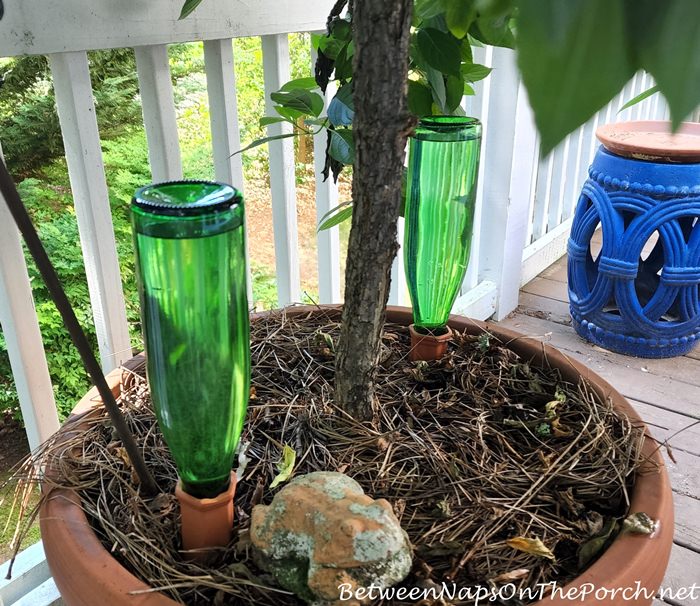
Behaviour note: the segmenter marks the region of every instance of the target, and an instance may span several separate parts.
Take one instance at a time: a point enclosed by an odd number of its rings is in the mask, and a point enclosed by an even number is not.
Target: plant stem
[[[348,248],[344,310],[336,360],[336,400],[341,407],[354,416],[365,420],[371,418],[374,389],[374,378],[389,291],[391,266],[397,251],[397,223],[402,196],[401,185],[406,138],[413,125],[407,108],[406,89],[412,0],[355,0],[353,17],[353,38],[355,44],[353,90],[355,110],[353,129],[355,140],[355,157],[353,183],[353,216]]]
[[[34,227],[4,162],[0,159],[0,191],[21,233],[51,296],[62,317],[64,323],[89,375],[97,388],[114,427],[123,443],[133,466],[140,480],[143,492],[150,495],[158,492],[157,484],[147,467],[140,451],[119,409],[113,394],[106,381],[100,366],[78,321],[52,264]]]

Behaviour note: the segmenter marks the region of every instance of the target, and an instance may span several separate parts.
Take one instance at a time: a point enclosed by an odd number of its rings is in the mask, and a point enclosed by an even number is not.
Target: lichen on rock
[[[258,505],[253,509],[250,531],[256,559],[261,567],[271,572],[282,586],[310,603],[326,606],[362,604],[359,600],[339,600],[341,584],[348,584],[352,589],[373,586],[390,587],[402,581],[410,571],[412,562],[410,541],[394,515],[391,505],[384,499],[374,500],[363,491],[359,484],[344,474],[333,472],[315,472],[295,478],[277,493],[270,505]]]

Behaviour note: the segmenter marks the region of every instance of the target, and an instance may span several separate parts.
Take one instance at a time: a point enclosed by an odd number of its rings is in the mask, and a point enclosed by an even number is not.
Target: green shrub
[[[0,91],[0,131],[2,135],[3,148],[9,168],[16,174],[25,175],[42,163],[63,154],[63,146],[48,62],[44,57],[25,56],[11,59],[0,74],[4,81]],[[131,48],[89,52],[89,60],[99,127],[103,138],[112,138],[119,135],[128,125],[136,123],[140,118],[140,106],[137,100],[138,83],[136,75],[134,55]]]
[[[45,188],[35,179],[27,179],[20,186],[20,192],[35,220],[39,234],[52,261],[81,324],[85,329],[94,347],[96,343],[91,310],[80,249],[75,216],[69,212],[55,212],[52,217],[50,207],[46,202],[51,199],[53,205],[59,204],[60,196]],[[28,262],[29,278],[32,283],[38,318],[60,415],[65,416],[90,384],[79,357],[72,345],[59,314],[49,297],[40,275],[33,262]],[[3,381],[0,390],[0,410],[17,408],[16,394],[13,389],[7,389],[9,381]],[[6,350],[3,342],[0,346],[0,377],[12,377]]]

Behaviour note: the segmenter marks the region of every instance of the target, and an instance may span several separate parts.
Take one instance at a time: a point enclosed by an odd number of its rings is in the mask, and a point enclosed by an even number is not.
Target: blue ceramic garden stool
[[[602,146],[597,152],[577,205],[568,246],[568,281],[570,308],[575,330],[583,338],[609,350],[646,358],[658,358],[682,355],[691,350],[700,337],[700,162],[673,163],[633,159],[614,154]],[[590,242],[599,223],[602,231],[602,249],[594,260]],[[658,239],[647,257],[642,257],[644,246],[653,238]]]

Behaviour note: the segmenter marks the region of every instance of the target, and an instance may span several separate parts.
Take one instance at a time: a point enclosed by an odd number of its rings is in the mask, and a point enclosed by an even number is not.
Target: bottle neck
[[[243,206],[239,204],[225,211],[193,216],[180,217],[176,216],[160,215],[132,206],[132,220],[135,233],[151,237],[170,239],[189,239],[214,236],[223,233],[242,227],[244,220]]]

